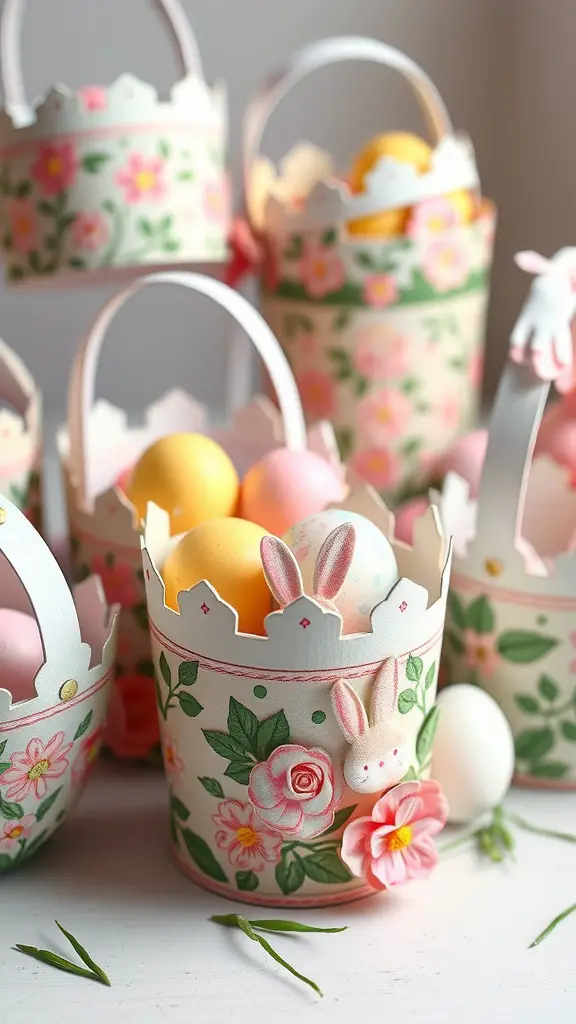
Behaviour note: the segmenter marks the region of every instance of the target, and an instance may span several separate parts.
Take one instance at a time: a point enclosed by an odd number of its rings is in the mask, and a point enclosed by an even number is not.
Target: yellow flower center
[[[454,254],[450,249],[445,249],[441,255],[440,260],[441,265],[447,268],[451,267],[455,263]]]
[[[62,159],[57,156],[53,156],[48,159],[47,165],[47,170],[49,175],[56,176],[62,174],[63,166]]]
[[[477,645],[475,648],[475,655],[478,661],[482,662],[486,660],[488,655],[488,652],[485,646]]]
[[[99,752],[100,746],[100,741],[95,741],[90,747],[87,753],[87,762],[92,763],[97,757]]]
[[[16,840],[20,838],[24,830],[22,826],[16,824],[7,835],[8,838]]]
[[[22,214],[17,217],[15,225],[16,233],[21,236],[29,234],[31,232],[32,224],[31,219],[27,214]]]
[[[401,827],[388,835],[388,851],[393,852],[400,851],[409,846],[412,840],[412,831],[411,827],[406,825]]]
[[[239,844],[245,848],[250,848],[257,844],[259,841],[257,832],[252,828],[248,826],[241,826],[237,831],[237,837]]]
[[[440,233],[444,231],[445,227],[445,221],[443,217],[438,214],[430,217],[428,224],[428,230],[432,233]]]
[[[379,407],[376,415],[376,419],[379,424],[385,425],[391,421],[392,415],[390,410],[388,406],[384,405]]]
[[[153,188],[156,183],[156,174],[149,170],[141,170],[136,175],[136,183],[139,190],[144,192]]]
[[[36,780],[42,777],[45,773],[50,767],[50,761],[45,759],[38,762],[28,773],[28,778],[31,780]]]
[[[389,295],[390,291],[390,286],[389,282],[385,281],[379,281],[373,286],[374,292],[376,296],[381,298],[385,298]]]
[[[318,259],[314,261],[312,268],[313,275],[318,278],[323,278],[326,274],[327,267],[325,259]]]
[[[369,471],[372,472],[377,473],[386,469],[387,467],[387,459],[385,453],[381,452],[374,452],[367,459],[367,466]]]

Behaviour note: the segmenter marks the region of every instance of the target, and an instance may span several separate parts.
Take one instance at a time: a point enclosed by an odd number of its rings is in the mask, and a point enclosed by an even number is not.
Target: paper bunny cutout
[[[338,680],[332,687],[331,696],[333,710],[344,737],[351,746],[344,762],[344,778],[350,789],[359,793],[375,793],[388,789],[400,782],[410,767],[411,747],[404,733],[391,722],[396,706],[398,682],[398,667],[396,659],[388,658],[380,669],[373,686],[371,705],[371,723],[369,723],[365,708],[354,688],[343,679]]]
[[[315,565],[311,597],[328,610],[338,613],[334,602],[344,583],[353,557],[356,538],[355,530],[351,523],[343,523],[329,534],[319,550]],[[262,563],[266,580],[273,596],[281,608],[304,596],[303,581],[299,565],[294,555],[285,542],[275,536],[267,536],[262,539],[260,548]]]
[[[576,312],[576,247],[562,248],[550,260],[533,251],[518,252],[514,260],[520,268],[537,276],[532,285],[512,332],[510,340],[510,358],[516,362],[530,362],[539,378],[543,380],[555,380],[566,375],[571,376],[573,353],[571,322]]]

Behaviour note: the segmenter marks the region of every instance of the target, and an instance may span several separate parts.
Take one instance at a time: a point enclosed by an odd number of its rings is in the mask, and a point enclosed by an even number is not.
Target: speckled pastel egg
[[[399,506],[395,512],[395,537],[407,544],[411,545],[413,541],[413,534],[414,524],[417,519],[425,513],[429,506],[429,500],[424,497],[418,497],[404,503]]]
[[[242,483],[240,507],[242,516],[278,536],[282,535],[293,525],[310,515],[343,498],[343,484],[335,468],[325,459],[311,450],[293,450],[286,448],[277,448],[266,455],[248,471]]]
[[[353,558],[343,587],[334,602],[343,620],[343,632],[350,633],[370,630],[370,613],[387,595],[399,577],[396,559],[391,545],[375,524],[360,514],[338,509],[330,509],[307,518],[286,532],[283,538],[298,561],[302,575],[305,594],[313,597],[313,578],[316,559],[324,540],[335,528],[345,523],[350,523],[354,526],[356,540]]]
[[[433,477],[443,480],[450,471],[457,474],[469,483],[472,497],[477,497],[488,441],[488,433],[486,429],[480,428],[465,435],[458,440],[435,461]]]
[[[14,609],[0,608],[0,688],[7,690],[12,694],[12,704],[35,696],[34,679],[44,660],[44,655],[40,633],[36,619],[31,615]]]

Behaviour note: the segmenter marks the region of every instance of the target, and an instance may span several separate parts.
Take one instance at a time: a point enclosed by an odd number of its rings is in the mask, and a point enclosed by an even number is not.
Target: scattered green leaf
[[[287,970],[294,976],[310,987],[322,997],[322,993],[319,987],[315,982],[299,972],[279,955],[265,938],[257,933],[251,923],[246,919],[239,915],[217,915],[212,917],[211,920],[218,924],[221,924],[227,927],[236,927],[243,931],[245,935],[253,941],[257,942],[272,958],[276,962]],[[283,929],[281,930],[300,930],[299,929]]]
[[[528,948],[533,948],[539,945],[560,923],[573,913],[576,912],[576,903],[556,916],[550,923],[536,938],[530,945]]]

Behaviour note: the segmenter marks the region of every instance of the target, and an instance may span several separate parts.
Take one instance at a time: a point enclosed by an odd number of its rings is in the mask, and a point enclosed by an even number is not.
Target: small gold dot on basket
[[[68,701],[74,698],[78,691],[78,685],[77,681],[73,679],[69,679],[64,683],[59,692],[60,699],[64,702]]]
[[[486,571],[490,576],[495,577],[499,576],[502,572],[504,568],[503,563],[498,559],[493,558],[489,558],[485,560],[484,566]]]
[[[1,507],[0,508],[0,525],[4,524],[6,520],[6,512],[5,508]]]

